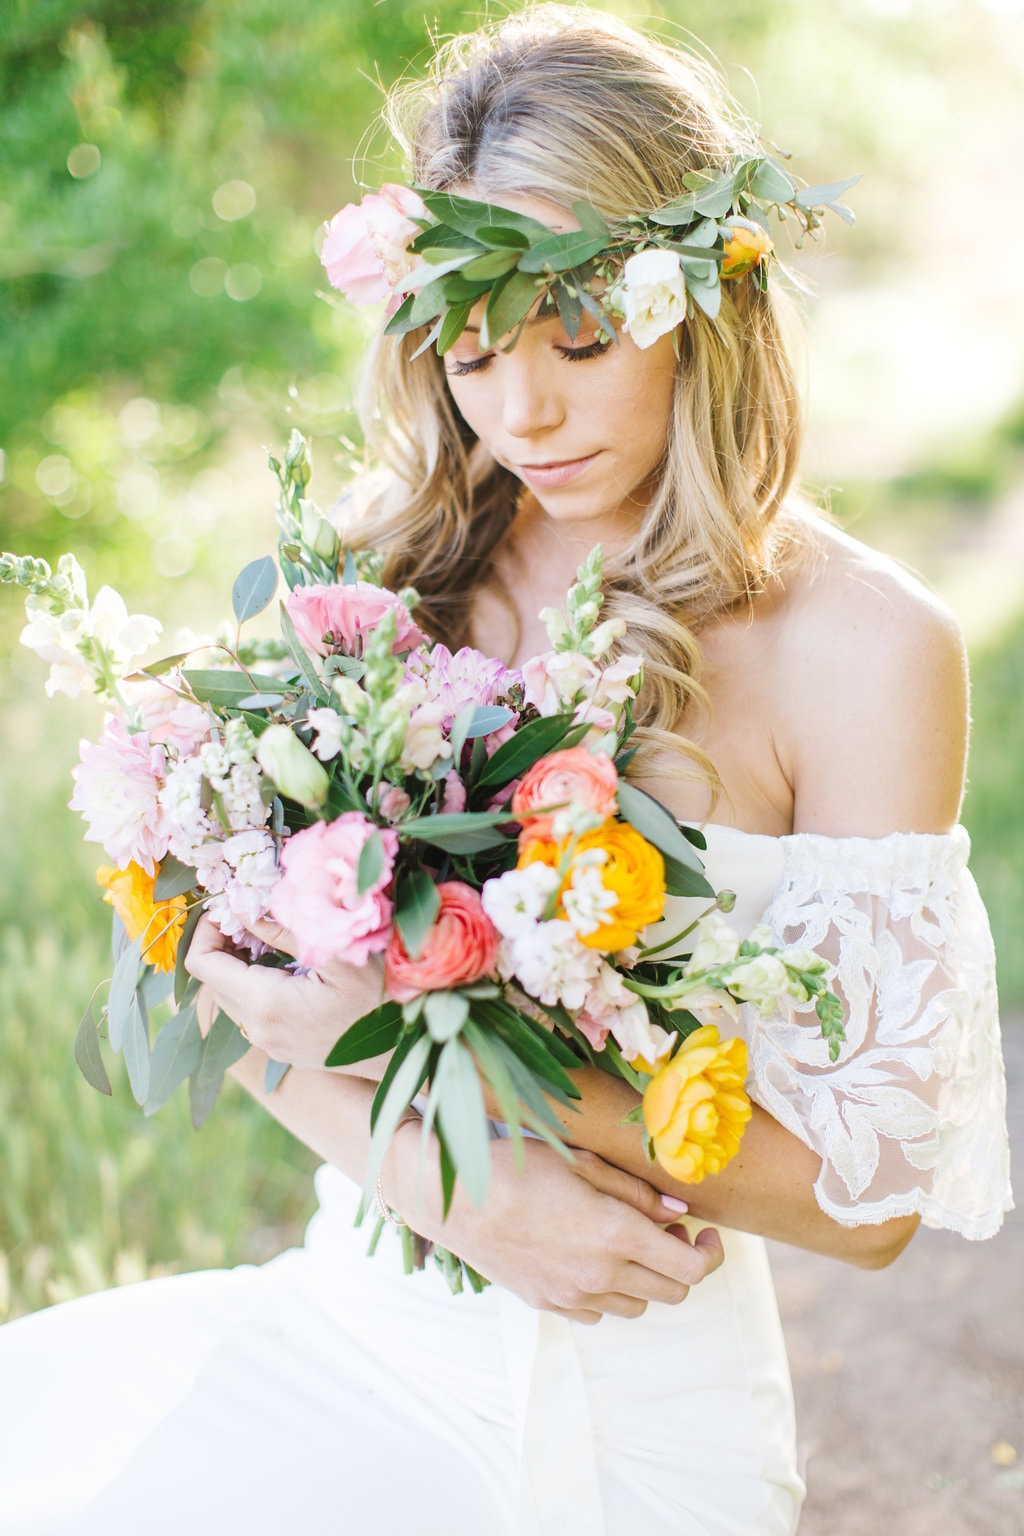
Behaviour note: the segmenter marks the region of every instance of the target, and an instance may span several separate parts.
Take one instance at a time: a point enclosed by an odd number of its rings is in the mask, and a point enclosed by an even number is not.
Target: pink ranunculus
[[[410,253],[408,247],[421,229],[414,220],[426,217],[425,204],[410,188],[385,183],[378,193],[367,194],[359,204],[348,204],[331,220],[321,252],[321,260],[332,286],[342,291],[349,301],[360,306],[388,300],[388,312],[392,314],[401,302],[401,295],[395,293],[395,285],[423,260]]]
[[[440,909],[434,924],[426,936],[419,956],[415,960],[409,957],[397,928],[392,933],[385,960],[385,983],[387,994],[398,1002],[405,1002],[425,991],[440,990],[475,981],[494,971],[500,935],[484,911],[480,894],[460,881],[439,882]]]
[[[374,630],[386,612],[393,611],[396,617],[397,632],[393,650],[397,654],[423,644],[426,638],[415,624],[407,608],[394,593],[359,580],[349,584],[313,585],[297,587],[289,594],[286,607],[303,647],[314,655],[325,656],[339,648],[347,653],[353,651],[357,640]]]
[[[107,716],[99,743],[80,742],[81,762],[73,771],[75,786],[69,807],[81,813],[89,825],[85,840],[99,842],[118,868],[124,869],[133,861],[151,875],[168,848],[168,826],[158,798],[167,767],[163,748],[152,745],[146,732],[130,734],[120,717]]]
[[[607,819],[615,814],[617,807],[618,774],[612,759],[605,753],[591,753],[582,745],[539,758],[524,776],[512,799],[511,812],[531,838],[549,838],[552,834],[553,813],[538,813],[539,808],[574,803]]]
[[[317,822],[286,840],[281,855],[282,878],[272,892],[270,908],[273,917],[295,934],[300,946],[297,958],[304,966],[319,967],[335,959],[364,966],[369,956],[387,947],[391,924],[392,902],[383,892],[390,882],[399,837],[392,829],[380,829],[385,854],[379,879],[361,894],[358,889],[358,868],[361,849],[377,828],[360,812],[346,812],[331,822]]]

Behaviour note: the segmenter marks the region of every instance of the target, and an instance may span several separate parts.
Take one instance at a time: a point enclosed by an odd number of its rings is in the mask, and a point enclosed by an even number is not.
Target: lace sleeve
[[[761,1020],[750,1007],[751,1096],[824,1159],[814,1192],[823,1211],[847,1226],[918,1212],[927,1225],[949,1227],[970,1238],[989,1238],[1012,1206],[993,948],[987,916],[966,864],[970,840],[962,827],[948,835],[894,834],[880,839],[822,837],[803,833],[785,839],[785,875],[764,917],[780,944],[812,946],[837,968],[832,986],[845,1004],[847,1041],[836,1063],[830,1063],[812,1006]]]

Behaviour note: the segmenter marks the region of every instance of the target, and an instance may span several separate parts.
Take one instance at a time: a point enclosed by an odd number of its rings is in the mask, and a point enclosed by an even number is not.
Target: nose
[[[562,395],[549,371],[531,349],[518,347],[506,356],[503,382],[503,424],[507,435],[517,439],[528,439],[542,435],[560,426],[564,420],[565,410]]]

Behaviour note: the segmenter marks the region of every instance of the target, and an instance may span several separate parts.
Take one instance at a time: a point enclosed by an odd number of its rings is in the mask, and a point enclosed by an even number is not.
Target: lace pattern
[[[752,1097],[824,1159],[815,1191],[821,1209],[844,1225],[878,1222],[918,1212],[927,1225],[948,1227],[970,1238],[989,1238],[1012,1206],[993,948],[987,916],[967,865],[969,835],[960,827],[945,835],[895,833],[876,839],[797,834],[784,838],[784,875],[763,918],[780,944],[812,946],[836,967],[833,988],[846,1004],[846,1044],[833,1065],[811,1005],[763,1019],[747,1007]]]

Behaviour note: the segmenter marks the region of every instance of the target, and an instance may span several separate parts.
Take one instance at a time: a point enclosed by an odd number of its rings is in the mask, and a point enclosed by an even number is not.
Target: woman
[[[956,823],[963,785],[967,708],[963,646],[951,616],[910,578],[801,508],[792,495],[800,427],[777,290],[741,277],[724,294],[717,326],[696,312],[644,347],[620,324],[611,342],[592,313],[571,336],[556,313],[535,305],[513,349],[481,345],[479,305],[443,360],[416,333],[377,344],[367,430],[387,473],[367,489],[354,537],[385,552],[385,582],[419,587],[425,628],[515,663],[545,648],[537,612],[561,601],[579,560],[599,541],[606,553],[607,608],[649,660],[635,777],[684,820],[707,825],[709,878],[738,891],[737,929],[765,920],[785,943],[806,942],[833,959],[848,1012],[846,1049],[830,1067],[806,1018],[747,1019],[755,1109],[738,1157],[719,1175],[687,1188],[644,1160],[635,1131],[619,1124],[635,1097],[624,1083],[581,1069],[582,1108],[565,1127],[579,1154],[571,1168],[538,1142],[521,1177],[499,1140],[489,1204],[478,1212],[460,1197],[442,1224],[436,1178],[420,1176],[417,1126],[402,1126],[382,1168],[386,1204],[497,1282],[481,1296],[451,1297],[439,1274],[400,1275],[396,1245],[369,1262],[351,1225],[366,1155],[374,1062],[346,1074],[320,1068],[329,1045],[380,996],[380,972],[340,966],[304,978],[247,966],[208,924],[197,931],[188,966],[254,1042],[234,1075],[326,1160],[306,1246],[263,1267],[156,1282],[63,1307],[0,1334],[0,1533],[225,1530],[496,1532],[597,1536],[640,1523],[652,1534],[762,1536],[794,1530],[800,1502],[789,1381],[762,1239],[771,1236],[872,1269],[892,1261],[923,1219],[981,1237],[995,1231],[1008,1198],[991,945]],[[670,203],[688,171],[719,167],[751,145],[702,67],[593,12],[542,6],[448,51],[410,133],[413,179],[569,231],[581,198],[612,220]],[[265,1055],[296,1064],[273,1097],[262,1094]],[[291,936],[266,924],[260,936],[287,948]]]

